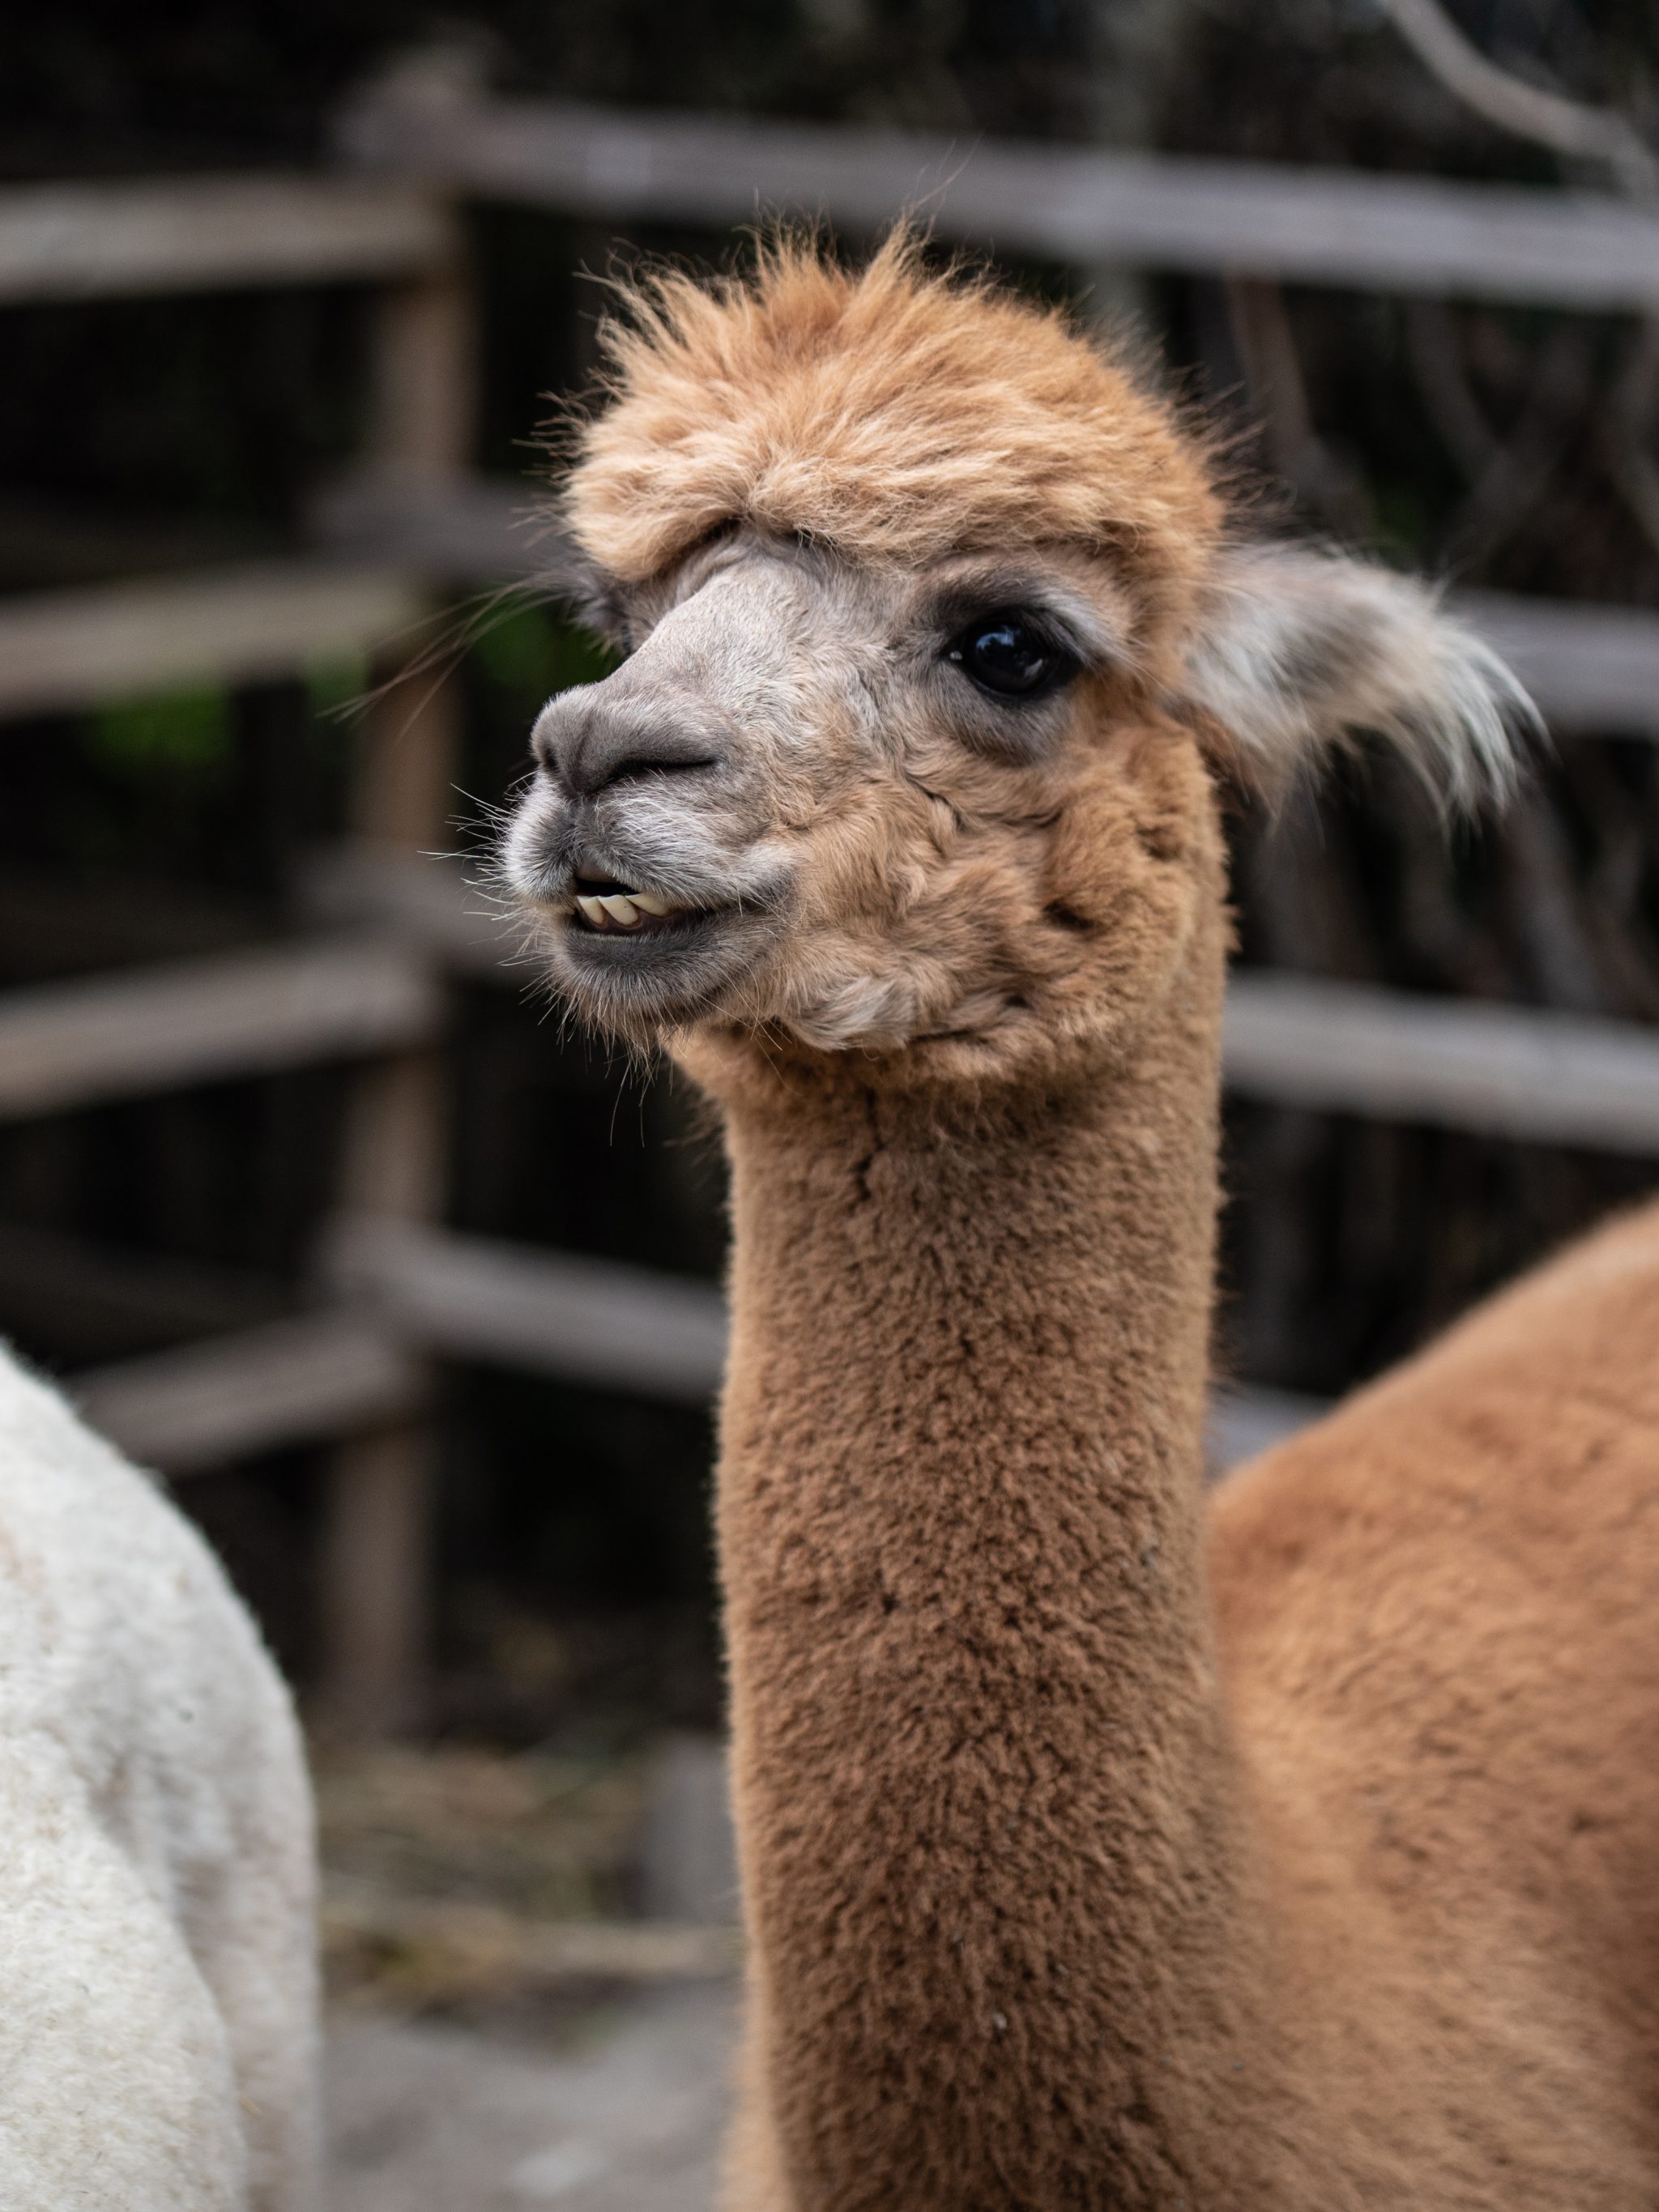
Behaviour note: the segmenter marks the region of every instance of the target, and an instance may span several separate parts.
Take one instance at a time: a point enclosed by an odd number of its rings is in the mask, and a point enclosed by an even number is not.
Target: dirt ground
[[[733,1992],[725,1983],[636,1992],[581,2017],[553,2044],[494,2030],[337,2010],[328,2043],[330,2212],[517,2212],[555,2203],[569,2212],[703,2212],[711,2204],[732,2033]]]
[[[321,1752],[315,1764],[323,1845],[325,1960],[331,1998],[325,2078],[330,2143],[329,2212],[514,2212],[551,2203],[568,2212],[708,2212],[726,2103],[734,2014],[735,1880],[720,1745],[710,1739],[670,1738],[626,1759],[565,1759],[456,1746]]]

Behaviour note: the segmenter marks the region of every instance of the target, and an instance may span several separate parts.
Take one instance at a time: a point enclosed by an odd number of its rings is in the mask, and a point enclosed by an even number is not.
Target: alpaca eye
[[[963,632],[947,649],[945,658],[964,672],[979,688],[1001,699],[1030,700],[1053,691],[1076,672],[1076,659],[1019,615],[1010,613],[981,617]]]

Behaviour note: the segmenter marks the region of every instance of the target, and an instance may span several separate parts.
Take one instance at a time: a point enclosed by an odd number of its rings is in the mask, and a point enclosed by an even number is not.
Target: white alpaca
[[[0,2208],[15,2212],[300,2212],[316,2204],[314,1886],[313,1822],[302,1752],[289,1699],[248,1617],[205,1545],[150,1481],[80,1423],[58,1395],[0,1352]]]

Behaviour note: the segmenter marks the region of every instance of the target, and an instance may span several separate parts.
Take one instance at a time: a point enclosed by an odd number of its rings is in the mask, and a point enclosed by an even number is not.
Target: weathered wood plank
[[[572,558],[568,543],[549,516],[547,489],[536,483],[471,477],[448,483],[421,481],[382,470],[359,469],[337,479],[313,499],[306,520],[313,541],[343,557],[397,562],[447,586],[464,586],[488,580],[559,581],[568,572]]]
[[[1455,593],[1449,604],[1486,637],[1527,686],[1548,721],[1560,729],[1659,738],[1659,615],[1638,607],[1603,606],[1486,592]]]
[[[0,1224],[0,1335],[17,1335],[30,1352],[50,1346],[54,1358],[82,1366],[172,1347],[183,1341],[283,1319],[293,1311],[294,1300],[281,1282],[258,1273],[148,1251],[88,1242],[69,1233],[9,1221]]]
[[[270,681],[296,676],[320,662],[380,648],[412,629],[427,611],[420,584],[406,572],[315,559],[301,562],[254,564],[211,576],[169,577],[21,596],[0,602],[0,717],[69,712],[104,702],[206,684]]]
[[[370,1216],[359,1216],[336,1223],[325,1256],[325,1272],[339,1292],[363,1302],[410,1339],[451,1356],[538,1370],[567,1380],[684,1402],[704,1403],[719,1385],[726,1341],[724,1300],[714,1286],[617,1263],[537,1250]]]
[[[88,1421],[137,1461],[174,1475],[195,1473],[263,1451],[311,1442],[411,1413],[421,1402],[426,1379],[421,1364],[386,1328],[360,1316],[331,1312],[293,1318],[97,1369],[72,1380],[68,1387]]]
[[[1224,1017],[1224,1067],[1227,1087],[1237,1094],[1318,1109],[1424,1122],[1526,1140],[1659,1157],[1659,1032],[1627,1024],[1478,1001],[1436,1000],[1276,972],[1247,969],[1232,978]]]
[[[349,158],[441,185],[616,222],[650,219],[726,227],[769,211],[819,216],[852,230],[875,230],[915,208],[944,236],[1091,264],[1107,262],[1605,310],[1642,308],[1659,297],[1659,219],[1605,196],[1311,167],[1301,168],[687,114],[631,112],[529,100],[408,103],[384,97],[367,100],[345,117],[340,141]]]
[[[0,304],[140,294],[388,278],[414,275],[447,261],[456,250],[456,219],[433,193],[400,183],[363,179],[234,175],[155,182],[33,185],[0,191]]]
[[[404,853],[363,841],[319,849],[309,856],[296,878],[295,894],[308,919],[327,927],[378,929],[422,948],[452,970],[526,990],[539,979],[539,970],[521,949],[524,934],[502,897],[476,879],[482,871],[438,854]]]
[[[436,1436],[423,1424],[405,1421],[347,1438],[327,1471],[322,1521],[320,1706],[335,1729],[376,1735],[410,1725],[419,1717],[430,1652],[430,1520],[436,1492]],[[473,423],[467,304],[459,279],[383,298],[376,324],[380,394],[376,443],[380,466],[414,483],[448,480],[459,469]],[[453,673],[415,669],[408,684],[379,698],[360,723],[351,813],[364,854],[406,867],[447,839],[461,744],[461,702]],[[449,1070],[430,1042],[363,1066],[356,1078],[335,1186],[337,1208],[412,1223],[441,1215],[447,1166]]]
[[[335,1057],[352,1059],[434,1035],[441,1014],[440,989],[418,952],[378,938],[343,937],[15,991],[0,998],[0,1117],[13,1119],[57,1112],[195,1083],[258,1074]]]
[[[375,1312],[344,1306],[283,1319],[84,1371],[66,1386],[88,1421],[137,1460],[176,1476],[202,1472],[267,1450],[356,1433],[382,1433],[420,1411],[428,1393],[432,1351],[542,1371],[592,1386],[620,1387],[685,1402],[705,1403],[718,1387],[726,1339],[723,1301],[711,1287],[567,1255],[524,1251],[420,1227],[385,1235],[384,1223],[341,1224],[334,1271],[374,1303]],[[1284,1395],[1231,1389],[1218,1398],[1211,1425],[1211,1457],[1218,1468],[1249,1455],[1317,1415],[1317,1405]],[[629,1346],[622,1357],[600,1331],[616,1331]]]

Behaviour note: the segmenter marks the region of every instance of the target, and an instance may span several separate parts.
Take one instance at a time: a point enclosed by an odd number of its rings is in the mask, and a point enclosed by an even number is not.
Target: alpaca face
[[[1133,596],[1106,562],[1073,551],[945,556],[913,571],[855,562],[793,538],[744,527],[723,534],[664,574],[618,594],[619,630],[632,653],[613,676],[556,699],[535,726],[536,776],[508,834],[507,873],[532,915],[556,988],[593,1024],[640,1042],[686,1030],[750,1030],[818,1050],[1000,1060],[1024,1034],[1120,1023],[1180,952],[1197,877],[1213,859],[1206,781],[1190,732],[1146,706]]]
[[[1355,729],[1393,738],[1454,803],[1504,787],[1513,762],[1506,718],[1526,702],[1494,659],[1404,579],[1325,555],[1231,544],[1201,438],[1060,317],[967,276],[932,274],[901,231],[860,271],[841,268],[799,240],[763,249],[751,276],[702,284],[669,270],[643,279],[607,332],[609,404],[584,428],[562,496],[564,526],[597,570],[627,661],[611,678],[556,700],[535,727],[536,778],[509,832],[504,864],[562,995],[592,1024],[637,1043],[751,1036],[771,1059],[787,1050],[875,1056],[903,1078],[1030,1073],[1082,1044],[1121,1047],[1179,975],[1197,915],[1222,894],[1210,765],[1270,786]]]

